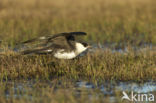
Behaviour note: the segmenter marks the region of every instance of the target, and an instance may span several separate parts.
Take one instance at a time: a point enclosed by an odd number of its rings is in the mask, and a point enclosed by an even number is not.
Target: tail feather
[[[21,54],[25,55],[30,54],[45,54],[52,53],[52,50],[50,49],[36,49],[32,50],[26,50],[21,52]]]

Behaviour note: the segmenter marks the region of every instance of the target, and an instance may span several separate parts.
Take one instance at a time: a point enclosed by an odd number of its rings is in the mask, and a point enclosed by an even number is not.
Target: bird
[[[32,47],[21,51],[21,54],[25,55],[32,54],[52,54],[55,58],[62,59],[71,59],[75,58],[82,53],[88,50],[91,46],[84,42],[76,41],[75,36],[80,36],[87,35],[87,33],[85,32],[65,32],[63,33],[59,33],[54,35],[44,36],[28,40],[20,43],[20,44],[27,45],[31,43],[32,45]],[[36,42],[37,44],[34,45],[32,44]]]

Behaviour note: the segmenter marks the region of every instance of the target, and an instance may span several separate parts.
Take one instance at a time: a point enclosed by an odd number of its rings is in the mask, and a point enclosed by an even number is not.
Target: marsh
[[[155,84],[156,78],[156,37],[155,35],[156,31],[155,27],[156,23],[155,4],[155,0],[95,0],[82,0],[76,1],[70,0],[66,1],[62,0],[21,0],[1,0],[0,3],[0,81],[0,102],[3,103],[13,102],[20,103],[30,102],[61,103],[67,102],[76,103],[80,102],[84,103],[88,102],[99,103],[113,103],[111,102],[119,103],[123,102],[127,103],[128,101],[122,101],[121,98],[123,96],[122,92],[125,91],[129,95],[131,91],[145,93],[151,93],[156,96]],[[86,54],[71,60],[65,60],[53,58],[53,55],[20,55],[17,51],[16,45],[21,42],[44,36],[46,36],[64,32],[70,32],[74,31],[84,31],[88,34],[82,39],[94,48],[89,50]],[[81,38],[76,38],[81,42]]]

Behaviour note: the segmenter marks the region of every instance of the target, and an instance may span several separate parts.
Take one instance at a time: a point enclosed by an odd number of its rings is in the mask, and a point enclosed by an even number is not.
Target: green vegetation
[[[72,0],[56,0],[58,1],[50,0],[0,0],[0,50],[5,48],[6,52],[0,54],[0,103],[24,103],[33,102],[37,103],[42,102],[63,103],[70,102],[75,103],[80,102],[90,103],[88,102],[99,103],[110,103],[110,97],[100,93],[98,89],[87,91],[82,88],[78,97],[74,94],[77,89],[74,90],[74,83],[69,81],[85,80],[97,84],[106,81],[133,81],[137,82],[152,81],[156,81],[156,50],[155,52],[156,44],[156,13],[155,0],[95,0]],[[100,43],[101,44],[112,44],[111,47],[126,47],[129,49],[127,53],[112,52],[111,49],[106,50],[98,49],[85,55],[85,56],[71,60],[59,60],[54,58],[50,55],[42,55],[24,56],[7,50],[6,48],[14,47],[15,44],[35,37],[49,35],[62,32],[70,32],[72,31],[83,31],[88,33],[84,40],[92,44]],[[19,93],[22,96],[19,98],[15,98],[15,90],[13,90],[14,84],[9,84],[10,81],[19,82],[19,80],[23,81],[32,80],[39,81],[32,84],[32,88],[25,87],[25,92]],[[136,48],[145,44],[151,44],[153,49],[146,48],[136,51],[132,49],[135,45]],[[116,103],[121,103],[121,92],[117,91],[115,95],[116,99]],[[50,86],[40,81],[50,81],[57,85]],[[6,93],[8,92],[12,95],[7,98]],[[59,88],[59,80],[63,83]],[[89,98],[89,94],[92,94],[92,98]],[[56,87],[60,89],[56,90],[54,88]],[[65,79],[58,80],[63,77]]]

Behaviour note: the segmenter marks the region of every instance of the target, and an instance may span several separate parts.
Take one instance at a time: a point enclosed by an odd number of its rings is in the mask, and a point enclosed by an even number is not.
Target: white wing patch
[[[50,52],[53,50],[49,49],[45,51]]]
[[[44,37],[40,37],[41,41],[43,39],[46,39],[46,37],[42,36]]]
[[[65,50],[61,50],[59,51],[54,54],[54,57],[61,59],[72,59],[76,57],[77,56],[74,51],[70,52],[62,52]]]

